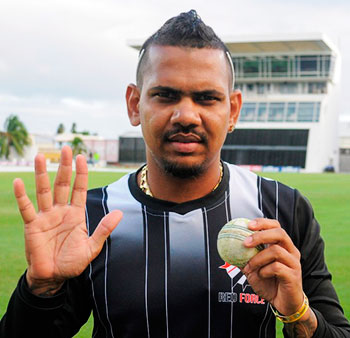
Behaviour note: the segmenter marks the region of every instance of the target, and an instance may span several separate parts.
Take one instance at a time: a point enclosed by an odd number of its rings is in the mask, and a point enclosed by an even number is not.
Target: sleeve
[[[320,227],[314,216],[313,210],[308,200],[304,197],[296,190],[295,193],[294,228],[297,233],[296,236],[298,244],[297,245],[301,253],[301,260],[304,292],[309,297],[310,306],[314,312],[317,318],[318,326],[314,336],[318,338],[346,337],[350,337],[350,325],[345,316],[331,280],[331,275],[328,270],[325,262],[324,253],[324,242],[320,235]]]
[[[6,312],[0,322],[0,337],[12,338],[33,337],[42,338],[70,337],[74,336],[88,319],[92,308],[90,298],[86,296],[85,287],[81,280],[85,278],[84,274],[78,277],[68,280],[57,294],[51,297],[41,297],[32,294],[27,285],[25,275],[21,277],[16,288],[11,297]]]

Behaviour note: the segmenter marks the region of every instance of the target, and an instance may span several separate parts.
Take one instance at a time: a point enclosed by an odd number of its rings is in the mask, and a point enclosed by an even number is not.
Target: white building
[[[308,172],[321,172],[327,166],[332,165],[338,171],[339,156],[337,95],[340,69],[340,57],[336,49],[323,34],[305,34],[301,36],[261,36],[227,39],[225,42],[231,53],[235,69],[236,87],[242,91],[244,104],[235,132],[229,135],[225,143],[222,154],[223,158],[233,163],[245,165],[257,165],[257,170],[261,166],[277,167],[280,169],[293,167]]]

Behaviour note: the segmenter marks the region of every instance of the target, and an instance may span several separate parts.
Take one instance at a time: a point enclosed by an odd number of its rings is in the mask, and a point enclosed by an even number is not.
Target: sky
[[[167,19],[192,8],[196,10],[206,24],[210,25],[220,37],[284,33],[325,33],[339,49],[342,56],[341,93],[339,99],[339,110],[342,120],[350,122],[350,102],[348,92],[350,88],[350,0],[283,0],[248,0],[242,1],[230,0],[206,1],[188,0],[167,1],[143,0],[0,0],[0,131],[9,114],[15,114],[23,121],[30,133],[54,134],[62,122],[68,132],[75,121],[78,131],[87,131],[112,139],[136,129],[129,124],[125,102],[125,91],[128,84],[135,81],[135,73],[137,62],[137,51],[128,46],[128,41],[136,39],[143,40],[156,31]]]

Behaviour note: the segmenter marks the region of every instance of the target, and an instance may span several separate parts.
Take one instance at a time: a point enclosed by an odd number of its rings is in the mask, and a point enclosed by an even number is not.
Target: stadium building
[[[227,161],[238,164],[263,166],[262,169],[271,166],[280,169],[300,168],[308,172],[321,172],[328,166],[338,167],[338,111],[337,107],[338,95],[339,54],[325,36],[318,34],[305,35],[299,36],[286,36],[254,37],[242,39],[230,39],[225,42],[230,51],[235,69],[236,87],[242,91],[244,102],[237,128],[234,133],[228,135],[221,155]]]
[[[228,39],[224,40],[230,51],[235,70],[235,87],[243,92],[243,105],[238,123],[234,132],[228,135],[222,150],[222,159],[240,165],[247,165],[256,170],[280,170],[314,172],[320,172],[332,165],[337,171],[339,160],[338,121],[338,81],[340,69],[340,58],[336,49],[326,37],[320,34],[305,34],[301,36],[260,36]],[[141,43],[133,42],[129,46],[140,49]],[[123,157],[123,142],[120,142],[120,156]],[[130,152],[130,146],[126,151]]]

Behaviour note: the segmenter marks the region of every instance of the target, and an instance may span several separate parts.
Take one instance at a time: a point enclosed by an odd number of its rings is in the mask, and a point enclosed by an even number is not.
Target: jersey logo
[[[239,268],[226,262],[224,265],[219,266],[220,269],[224,269],[232,281],[231,283],[232,287],[230,292],[218,292],[218,301],[225,303],[230,302],[234,303],[238,302],[240,303],[255,304],[265,304],[265,300],[261,298],[257,295],[253,293],[245,293],[246,287],[250,286],[245,275],[241,271]],[[237,291],[237,286],[241,287],[242,292]]]
[[[218,267],[221,269],[225,269],[230,278],[232,279],[234,283],[233,288],[237,285],[241,285],[243,290],[243,292],[248,285],[249,285],[245,276],[237,266],[231,265],[229,263],[225,262],[225,264]]]

